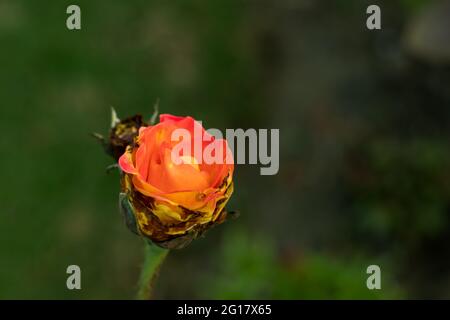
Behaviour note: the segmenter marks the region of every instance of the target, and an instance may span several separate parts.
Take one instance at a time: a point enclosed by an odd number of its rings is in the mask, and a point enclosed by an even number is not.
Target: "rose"
[[[179,117],[163,114],[158,124],[139,128],[139,134],[119,159],[119,166],[123,172],[122,179],[122,186],[121,207],[126,211],[129,226],[133,227],[135,232],[144,236],[160,246],[167,248],[178,248],[186,245],[200,234],[213,225],[224,221],[227,213],[223,210],[233,191],[232,177],[234,168],[231,152],[225,139],[216,139],[207,133],[202,126],[191,117]],[[224,158],[213,163],[200,158],[193,152],[194,146],[199,143],[202,151],[210,145],[223,147],[219,154]],[[182,143],[187,143],[179,137],[175,141],[173,133],[178,128],[190,133],[189,142],[191,149],[181,148],[182,153],[174,157],[172,151]],[[193,132],[202,132],[203,141],[193,141],[198,138]],[[203,151],[199,156],[203,157]]]

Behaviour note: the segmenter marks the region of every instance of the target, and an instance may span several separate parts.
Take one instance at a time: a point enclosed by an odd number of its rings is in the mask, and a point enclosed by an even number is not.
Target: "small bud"
[[[135,138],[139,133],[139,128],[147,125],[143,120],[141,115],[135,115],[135,116],[127,118],[118,122],[111,128],[109,138],[109,142],[106,143],[106,152],[110,155],[117,161],[121,155],[125,152],[127,146],[133,144]],[[113,119],[115,113],[113,110]],[[115,119],[118,120],[117,116]]]

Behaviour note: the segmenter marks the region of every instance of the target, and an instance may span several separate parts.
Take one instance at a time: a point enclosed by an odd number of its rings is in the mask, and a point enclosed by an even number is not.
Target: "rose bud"
[[[222,223],[228,215],[224,208],[233,191],[233,157],[225,139],[217,139],[206,132],[199,122],[190,117],[179,117],[163,114],[158,124],[140,128],[139,133],[134,142],[128,146],[119,160],[119,166],[122,170],[120,204],[128,226],[132,231],[145,237],[158,246],[169,249],[182,248],[213,225]],[[188,138],[173,139],[177,128],[189,133]],[[216,161],[205,161],[206,150],[210,151]],[[180,144],[189,146],[179,150]]]
[[[125,152],[127,146],[132,144],[139,131],[139,128],[147,125],[143,120],[141,115],[137,115],[127,118],[123,120],[119,120],[115,115],[115,113],[113,110],[113,118],[111,127],[109,135],[109,142],[105,146],[106,152],[110,155],[117,161],[121,155]]]

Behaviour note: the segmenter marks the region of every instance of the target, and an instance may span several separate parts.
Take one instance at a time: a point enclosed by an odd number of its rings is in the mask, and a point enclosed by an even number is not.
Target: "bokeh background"
[[[112,163],[89,132],[107,133],[112,105],[122,118],[139,112],[150,118],[154,102],[159,98],[161,112],[193,116],[212,128],[280,128],[280,172],[274,176],[259,176],[259,166],[237,166],[235,173],[235,193],[227,208],[240,211],[240,218],[215,228],[183,250],[171,252],[161,272],[155,290],[156,298],[198,298],[353,299],[450,298],[450,126],[450,1],[405,0],[401,1],[228,0],[202,1],[96,0],[60,1],[0,0],[0,125],[1,129],[0,292],[1,299],[133,299],[143,254],[143,242],[126,229],[117,207],[119,187],[118,173],[105,174],[105,167]],[[82,8],[82,31],[69,31],[66,27],[66,7],[74,2]],[[69,291],[66,287],[66,267],[72,263],[82,267],[82,291]],[[382,31],[366,30],[367,5],[378,4],[382,11]],[[373,263],[382,267],[382,290],[368,291],[366,268]]]

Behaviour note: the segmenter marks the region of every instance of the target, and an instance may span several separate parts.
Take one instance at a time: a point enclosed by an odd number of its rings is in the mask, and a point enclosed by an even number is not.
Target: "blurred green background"
[[[179,115],[190,115],[212,128],[280,128],[280,172],[274,176],[259,176],[259,166],[238,166],[235,171],[235,193],[227,208],[240,211],[240,218],[215,228],[185,249],[171,252],[162,269],[155,290],[157,298],[330,299],[450,298],[450,149],[450,5],[448,1],[274,0],[157,1],[131,0],[62,1],[0,0],[0,124],[2,132],[0,239],[0,299],[134,299],[144,243],[125,228],[117,207],[119,187],[118,173],[104,173],[111,161],[88,134],[93,131],[107,133],[111,106],[123,117],[138,113],[150,117],[153,103],[159,98],[161,112]],[[369,31],[366,27],[366,7],[376,2],[382,9],[382,31]],[[82,291],[69,291],[66,287],[66,268],[73,263],[82,269]],[[66,30],[67,5],[79,4],[82,14],[82,31]],[[382,290],[366,289],[366,268],[373,263],[382,267]]]

